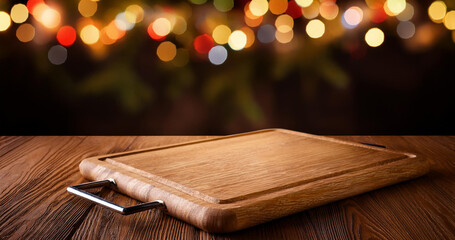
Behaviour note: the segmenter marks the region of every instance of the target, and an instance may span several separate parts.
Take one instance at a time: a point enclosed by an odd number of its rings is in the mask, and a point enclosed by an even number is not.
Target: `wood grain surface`
[[[324,204],[423,175],[429,170],[429,164],[423,157],[376,147],[282,129],[268,129],[264,130],[197,141],[94,157],[82,161],[80,168],[82,175],[90,180],[115,179],[118,191],[135,199],[145,202],[153,201],[158,199],[165,202],[168,214],[209,232],[233,232]]]
[[[283,218],[230,234],[210,234],[158,211],[150,211],[128,216],[123,216],[99,207],[66,193],[67,186],[85,182],[79,173],[78,166],[81,159],[99,155],[207,138],[195,136],[106,137],[50,137],[0,137],[0,239],[259,239],[455,239],[455,137],[441,136],[334,136],[339,139],[385,145],[389,149],[410,152],[425,156],[432,161],[431,172],[422,177],[308,210]],[[102,190],[98,193],[109,200],[120,204],[129,205],[138,204],[135,200],[112,191]]]

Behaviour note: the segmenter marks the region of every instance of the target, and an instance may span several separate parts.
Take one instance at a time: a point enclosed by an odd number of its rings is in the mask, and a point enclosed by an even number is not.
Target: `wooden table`
[[[193,136],[156,136],[138,137],[134,136],[110,137],[99,137],[50,136],[46,137],[0,137],[0,239],[193,239],[353,239],[455,239],[455,137],[441,136],[335,136],[340,139],[384,145],[391,149],[406,151],[426,156],[433,164],[432,169],[428,175],[406,182],[319,207],[241,231],[229,234],[209,234],[155,210],[128,216],[122,216],[66,193],[67,186],[85,182],[78,171],[78,165],[81,160],[91,156],[194,140],[209,137]],[[99,194],[111,201],[125,205],[135,205],[137,201],[104,188]]]

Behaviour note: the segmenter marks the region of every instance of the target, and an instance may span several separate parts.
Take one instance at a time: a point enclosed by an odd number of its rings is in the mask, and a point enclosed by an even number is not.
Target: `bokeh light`
[[[29,13],[33,14],[35,7],[41,4],[44,4],[44,0],[28,0],[26,6],[28,9]]]
[[[76,39],[76,31],[73,27],[69,26],[62,26],[58,31],[56,37],[59,43],[62,45],[67,47],[73,45]]]
[[[429,6],[428,10],[428,14],[431,20],[437,23],[441,23],[444,18],[446,14],[447,9],[446,4],[442,1],[435,1]]]
[[[78,5],[78,9],[80,14],[85,17],[90,17],[94,15],[96,13],[97,9],[97,2],[92,0],[80,0]]]
[[[56,10],[50,7],[43,3],[39,4],[37,4],[33,9],[33,14],[36,19],[47,28],[51,29],[55,28],[60,25],[61,17],[60,13]]]
[[[230,36],[229,37],[228,43],[231,48],[232,49],[237,51],[241,50],[245,47],[247,42],[247,38],[246,34],[242,31],[241,30],[237,30],[233,32],[232,32]]]
[[[198,36],[194,39],[193,45],[195,50],[199,53],[208,53],[210,50],[214,45],[214,40],[207,34],[203,34]]]
[[[346,10],[344,14],[343,13],[342,22],[343,26],[348,29],[352,29],[359,25],[363,19],[363,10],[356,6],[353,6]]]
[[[384,41],[384,35],[383,31],[378,28],[370,28],[365,35],[365,40],[367,44],[371,47],[377,47],[381,45]]]
[[[191,3],[199,5],[206,3],[207,0],[190,0]]]
[[[406,21],[402,21],[404,22],[400,22],[397,26],[397,33],[401,39],[408,39],[414,36],[415,32],[415,26],[412,22]]]
[[[215,65],[220,65],[222,64],[226,61],[228,54],[227,50],[222,46],[215,46],[210,50],[208,55],[209,59],[210,62]]]
[[[285,32],[277,31],[275,33],[275,37],[278,42],[283,43],[283,44],[288,43],[292,41],[294,35],[294,31],[290,30],[292,31]]]
[[[314,20],[309,21],[306,27],[306,33],[312,38],[319,38],[323,36],[325,32],[325,25],[322,21],[317,19],[312,19]]]
[[[388,15],[393,16],[395,16],[401,13],[406,7],[406,0],[386,0],[385,4],[384,5],[384,9]]]
[[[278,31],[284,33],[291,31],[293,31],[292,30],[294,26],[294,21],[292,17],[286,14],[285,14],[278,16],[275,21],[275,26],[277,30]]]
[[[302,15],[307,19],[312,19],[316,18],[319,14],[319,8],[320,6],[319,1],[312,1],[311,5],[302,9]]]
[[[396,16],[397,19],[401,21],[408,21],[412,19],[414,15],[414,8],[410,3],[406,3],[406,7],[401,13]]]
[[[254,31],[250,28],[246,26],[245,26],[240,29],[240,30],[245,33],[246,37],[247,37],[247,41],[244,48],[248,48],[252,46],[255,41],[255,35]]]
[[[328,20],[332,20],[336,18],[338,14],[339,10],[339,9],[335,2],[329,1],[323,1],[322,3],[321,1],[319,12],[320,10],[320,15],[324,18]]]
[[[98,42],[100,36],[100,32],[98,28],[93,25],[88,25],[84,27],[83,27],[80,33],[80,36],[82,40],[85,44],[91,45],[96,43],[97,42]]]
[[[161,37],[168,35],[171,31],[172,26],[169,20],[165,18],[159,18],[154,21],[153,20],[152,26],[154,33],[155,33],[159,36],[163,36]]]
[[[288,0],[270,0],[269,2],[269,6],[270,12],[276,15],[282,14],[283,13],[287,10],[288,6]]]
[[[231,10],[234,6],[234,0],[213,0],[213,3],[216,9],[222,12],[227,12]]]
[[[165,42],[161,42],[158,47],[156,52],[159,59],[165,62],[168,62],[174,59],[177,53],[177,50],[176,45],[169,41],[163,41]]]
[[[125,19],[129,22],[134,24],[142,21],[144,17],[144,11],[142,7],[138,5],[134,4],[133,5],[129,5],[125,10]]]
[[[272,25],[268,24],[264,25],[262,25],[259,29],[257,33],[257,39],[262,43],[270,43],[274,41],[275,39],[275,34],[276,30]]]
[[[125,35],[126,31],[118,28],[114,21],[112,21],[108,24],[109,25],[105,27],[103,32],[105,32],[106,37],[110,38],[112,41],[107,40],[109,39],[103,39],[108,43],[114,41],[114,42],[121,38]]]
[[[30,24],[26,23],[19,26],[16,31],[16,36],[18,39],[20,41],[26,43],[24,42],[29,42],[33,40],[35,36],[35,28]]]
[[[175,19],[175,23],[172,29],[172,32],[175,34],[179,35],[185,33],[187,29],[187,24],[186,20],[182,17],[181,16],[177,16]]]
[[[305,8],[306,7],[310,6],[313,2],[313,0],[295,0],[296,3],[300,6]]]
[[[135,23],[133,23],[127,20],[125,12],[120,12],[122,13],[117,14],[115,19],[114,22],[117,27],[118,28],[125,31],[129,31],[130,30],[134,27]]]
[[[259,16],[263,16],[268,10],[269,5],[267,0],[252,0],[249,4],[249,9],[253,15],[259,17]]]
[[[445,16],[443,21],[445,26],[448,30],[455,30],[455,11],[453,10],[451,11],[449,11]]]
[[[259,26],[262,22],[263,18],[262,16],[254,18],[250,18],[247,14],[245,14],[244,19],[246,24],[251,27],[255,27]]]
[[[29,17],[29,13],[27,7],[23,4],[15,4],[12,8],[10,13],[12,21],[16,23],[21,23],[25,22],[28,18]]]
[[[296,19],[301,17],[302,15],[302,8],[294,1],[296,0],[291,0],[290,2],[289,0],[287,11],[286,9],[286,14],[290,15],[292,18]]]
[[[51,63],[55,65],[60,65],[67,61],[67,49],[64,47],[60,45],[56,45],[56,46],[51,47],[49,51],[48,52],[48,58]]]
[[[219,25],[213,30],[212,35],[212,36],[215,42],[219,44],[224,44],[228,43],[229,37],[231,33],[231,29],[228,26],[224,25]]]
[[[10,27],[11,23],[11,19],[8,13],[4,12],[5,11],[0,11],[0,31],[5,31]]]

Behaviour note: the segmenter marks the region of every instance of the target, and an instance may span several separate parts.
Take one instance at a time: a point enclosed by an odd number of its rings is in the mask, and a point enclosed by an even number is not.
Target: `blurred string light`
[[[35,29],[32,24],[24,23],[26,24],[22,24],[17,28],[16,33],[16,37],[17,37],[19,41],[24,42],[24,43],[29,42],[33,40],[35,36]]]
[[[363,19],[363,13],[362,9],[356,6],[352,6],[354,7],[351,7],[344,12],[342,19],[342,23],[345,28],[352,29],[356,27],[360,24]]]
[[[378,28],[370,28],[365,35],[365,40],[367,44],[371,47],[377,47],[381,45],[384,41],[384,35],[383,31]]]
[[[17,40],[25,43],[33,41],[41,45],[49,42],[54,35],[60,45],[52,47],[52,55],[49,49],[49,61],[57,65],[66,62],[67,48],[73,46],[78,38],[99,56],[107,53],[103,45],[114,45],[136,26],[144,27],[151,39],[158,42],[156,53],[160,60],[178,66],[184,66],[189,60],[190,53],[195,53],[187,47],[192,46],[202,59],[206,59],[215,65],[223,64],[228,58],[227,44],[233,51],[240,51],[251,47],[257,42],[264,44],[275,42],[275,46],[292,42],[296,34],[301,34],[303,29],[309,38],[318,39],[327,34],[326,40],[341,36],[343,29],[353,29],[363,25],[357,29],[365,35],[366,46],[379,47],[384,41],[384,33],[381,29],[374,27],[365,32],[369,24],[382,23],[388,18],[398,19],[395,26],[396,34],[403,39],[416,39],[408,42],[428,46],[435,42],[435,28],[428,24],[413,20],[416,10],[415,6],[405,0],[365,0],[366,6],[360,3],[341,10],[336,0],[246,0],[242,1],[228,0],[188,0],[194,5],[213,4],[211,8],[207,6],[200,7],[201,13],[193,28],[188,21],[193,13],[190,5],[161,6],[153,7],[136,4],[127,5],[124,9],[116,12],[112,8],[106,15],[114,18],[101,20],[96,18],[98,10],[103,5],[97,0],[79,0],[75,2],[80,17],[74,25],[62,16],[58,3],[42,0],[28,0],[25,5],[20,3],[12,5],[10,12],[0,11],[0,31],[7,31],[13,23],[18,25],[15,29]],[[455,36],[455,10],[447,8],[446,0],[435,0],[427,9],[429,19],[451,31],[451,37]],[[381,25],[390,29],[391,21],[386,25]],[[243,4],[241,9],[233,4]],[[240,22],[232,17],[241,18]],[[288,45],[281,45],[286,49]],[[66,56],[59,58],[54,56]]]
[[[177,53],[177,50],[176,45],[169,41],[165,41],[161,43],[160,43],[157,49],[157,55],[161,61],[168,62],[174,59]]]
[[[415,26],[412,22],[408,21],[401,21],[397,26],[397,34],[403,39],[408,39],[414,36],[415,32]]]
[[[0,32],[3,31],[5,31],[10,27],[11,23],[11,19],[9,14],[3,11],[0,11]]]
[[[314,38],[319,38],[323,36],[325,32],[325,25],[322,21],[317,19],[310,20],[306,27],[306,31],[309,37]]]
[[[215,65],[220,65],[224,63],[226,61],[228,54],[227,50],[222,46],[214,46],[209,52],[209,56],[208,54],[209,60],[210,62]]]
[[[443,23],[442,22],[446,14],[447,9],[446,4],[442,1],[435,1],[429,6],[428,10],[428,14],[430,18],[433,22],[439,23]]]
[[[64,47],[60,45],[56,45],[56,46],[51,47],[48,52],[48,58],[51,63],[55,65],[60,65],[64,63],[67,59],[67,49]]]
[[[18,24],[23,23],[28,19],[29,15],[29,13],[27,7],[23,4],[15,4],[12,8],[10,14],[11,14],[11,18],[13,22],[18,23]]]
[[[247,41],[247,37],[245,33],[243,31],[237,30],[233,32],[232,32],[230,36],[229,35],[228,43],[231,48],[232,49],[236,51],[242,50],[246,45]]]

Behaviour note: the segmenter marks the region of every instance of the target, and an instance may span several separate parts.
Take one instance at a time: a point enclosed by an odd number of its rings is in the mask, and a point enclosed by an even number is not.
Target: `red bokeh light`
[[[155,31],[153,29],[153,23],[152,23],[148,26],[147,31],[148,33],[151,38],[155,40],[160,41],[164,40],[167,37],[165,36],[161,36],[155,33]]]
[[[76,39],[76,32],[74,28],[70,26],[62,26],[57,33],[56,37],[59,43],[62,45],[67,47],[73,45]]]
[[[26,7],[27,7],[30,14],[33,14],[33,11],[35,7],[39,4],[44,4],[44,0],[30,0],[28,1],[27,2]]]
[[[214,40],[207,34],[202,34],[195,38],[194,42],[193,43],[195,50],[199,53],[208,53],[214,45]]]
[[[293,0],[288,2],[288,7],[286,11],[286,14],[290,15],[293,19],[296,19],[302,16],[302,8]]]
[[[377,8],[376,8],[373,10],[372,11],[371,21],[375,23],[379,23],[385,21],[387,17],[387,15],[383,8],[381,7]]]

